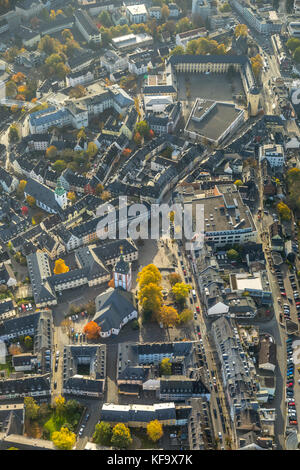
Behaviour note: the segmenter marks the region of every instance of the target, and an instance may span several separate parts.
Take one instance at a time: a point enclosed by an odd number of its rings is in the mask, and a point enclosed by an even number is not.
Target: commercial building
[[[139,48],[145,48],[151,46],[153,43],[153,37],[145,33],[135,34],[131,33],[126,35],[120,36],[112,39],[111,41],[115,48],[121,51],[127,51],[125,52],[133,51]]]
[[[272,168],[279,169],[277,168],[282,168],[285,162],[285,158],[284,149],[282,145],[267,144],[265,145],[260,146],[259,151],[259,160],[261,163],[266,159],[269,163],[271,167]]]
[[[133,5],[130,5],[126,7],[126,15],[130,23],[138,24],[140,23],[144,23],[147,21],[148,13],[146,8],[144,4],[137,4]]]
[[[244,6],[244,4],[240,3],[239,0],[232,0],[232,4],[234,7],[241,15],[250,27],[254,28],[258,33],[268,35],[276,33],[280,34],[283,26],[281,22],[278,18],[277,14],[274,10],[270,11],[263,12],[253,7]]]
[[[184,132],[190,139],[195,140],[200,139],[212,142],[217,145],[227,137],[235,132],[243,123],[245,119],[245,114],[244,110],[231,103],[208,100],[198,98],[195,102],[185,127]]]

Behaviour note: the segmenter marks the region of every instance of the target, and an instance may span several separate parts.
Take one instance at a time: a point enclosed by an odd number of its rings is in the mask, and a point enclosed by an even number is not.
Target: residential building
[[[126,15],[130,23],[138,24],[140,23],[144,23],[147,21],[148,13],[146,6],[143,4],[137,4],[133,5],[130,5],[126,7]]]
[[[284,149],[282,145],[266,144],[259,147],[259,159],[261,163],[265,158],[269,163],[271,167],[272,168],[282,168],[285,162],[285,158]]]
[[[84,38],[87,42],[100,43],[101,41],[101,34],[95,24],[91,18],[88,13],[80,9],[75,11],[75,24]]]

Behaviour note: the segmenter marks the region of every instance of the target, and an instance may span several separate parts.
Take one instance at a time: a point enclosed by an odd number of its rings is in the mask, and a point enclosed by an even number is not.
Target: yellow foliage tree
[[[162,287],[154,283],[149,283],[139,290],[138,298],[142,307],[144,311],[152,314],[156,314],[160,310],[162,302]]]
[[[73,204],[76,200],[76,196],[74,192],[68,192],[67,197]]]
[[[35,206],[36,202],[35,198],[33,196],[27,195],[26,200],[30,207],[31,207]]]
[[[172,365],[170,360],[171,359],[167,357],[167,358],[162,359],[160,366],[160,371],[161,375],[171,375],[172,373]]]
[[[284,220],[290,220],[291,218],[291,211],[289,207],[283,202],[282,201],[277,204],[277,209],[281,218]]]
[[[174,295],[176,301],[179,302],[183,302],[187,298],[189,293],[191,289],[191,286],[187,284],[183,283],[176,283],[172,288],[172,292]]]
[[[129,428],[123,423],[119,423],[114,426],[112,433],[111,444],[115,447],[122,449],[124,449],[128,447],[132,442],[132,440]]]
[[[60,431],[53,432],[51,436],[51,439],[53,443],[58,449],[65,450],[70,450],[74,447],[76,440],[76,435],[67,428],[66,427],[62,427]]]
[[[62,259],[58,259],[55,261],[54,274],[60,274],[65,273],[69,271],[69,267],[66,265],[64,260]]]
[[[151,283],[158,284],[158,285],[161,283],[162,277],[160,272],[157,267],[153,264],[150,264],[146,266],[138,273],[137,280],[140,289],[141,289],[146,285]]]
[[[246,25],[244,24],[238,24],[235,29],[235,35],[236,37],[243,36],[247,36],[248,32],[248,29]]]
[[[59,396],[55,398],[55,407],[57,415],[61,416],[64,412],[65,410],[65,398],[60,395]]]
[[[162,323],[162,324],[165,328],[172,327],[179,321],[179,316],[177,310],[171,306],[163,305],[160,310],[156,313],[156,318],[158,322],[158,323]]]
[[[163,435],[163,428],[161,423],[157,420],[152,420],[154,421],[149,422],[147,426],[147,434],[150,439],[154,442],[158,441]]]

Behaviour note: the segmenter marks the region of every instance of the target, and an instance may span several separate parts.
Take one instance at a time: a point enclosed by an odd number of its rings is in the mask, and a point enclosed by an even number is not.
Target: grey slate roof
[[[96,308],[97,310],[93,318],[93,319],[101,328],[102,332],[110,331],[112,328],[119,329],[121,323],[125,317],[132,313],[135,309],[134,305],[128,300],[128,293],[125,292],[118,288],[116,289],[110,288],[96,298]]]

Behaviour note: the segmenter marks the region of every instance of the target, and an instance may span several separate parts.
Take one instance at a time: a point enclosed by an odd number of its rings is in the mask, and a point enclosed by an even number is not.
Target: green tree
[[[176,33],[181,33],[192,29],[193,27],[192,23],[191,22],[188,17],[184,17],[177,22],[176,27]]]
[[[90,158],[94,157],[97,154],[98,150],[97,145],[93,142],[89,142],[88,145],[87,149],[87,153]]]
[[[132,440],[129,428],[123,423],[119,423],[113,427],[112,433],[111,444],[115,447],[121,449],[125,449],[129,447],[132,442]]]
[[[16,124],[12,124],[9,129],[8,138],[10,143],[14,143],[19,141],[20,136],[18,126]]]
[[[183,46],[177,46],[170,52],[170,56],[175,55],[180,55],[185,54],[185,50]]]
[[[296,38],[291,38],[287,41],[286,45],[288,49],[292,52],[294,52],[299,46],[300,48],[300,39]]]
[[[99,22],[100,22],[102,26],[107,27],[107,28],[112,26],[113,25],[110,14],[109,13],[107,10],[103,10],[98,16]]]
[[[300,61],[300,47],[297,47],[294,52],[293,57],[295,61],[295,62],[299,63]]]
[[[15,98],[17,94],[17,86],[15,82],[11,80],[10,80],[6,83],[5,88],[6,96],[9,98]]]
[[[37,418],[38,417],[39,409],[40,407],[32,397],[25,397],[24,399],[25,413],[27,419],[33,420]]]
[[[112,431],[111,426],[109,423],[101,421],[100,423],[96,424],[95,429],[95,431],[93,437],[93,441],[98,444],[105,446],[109,446],[111,443],[112,435]]]
[[[239,258],[239,254],[235,249],[231,249],[226,252],[228,253],[226,253],[228,258],[232,260],[237,260]]]
[[[193,311],[187,308],[180,313],[179,318],[179,324],[185,324],[191,321],[193,317]]]
[[[140,135],[144,137],[149,135],[150,128],[149,127],[148,123],[145,121],[140,121],[136,126],[136,130]]]
[[[56,160],[52,166],[54,170],[60,174],[61,173],[66,169],[67,165],[65,161],[63,160]]]
[[[225,3],[218,9],[222,12],[230,12],[232,9],[229,3],[227,2]]]

